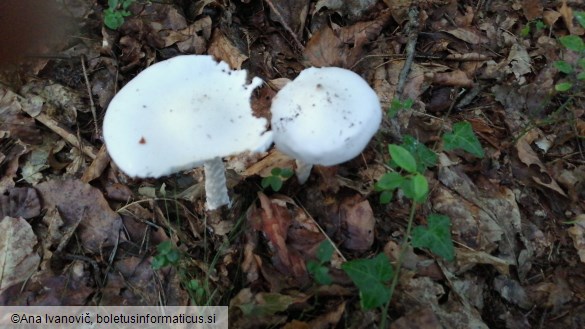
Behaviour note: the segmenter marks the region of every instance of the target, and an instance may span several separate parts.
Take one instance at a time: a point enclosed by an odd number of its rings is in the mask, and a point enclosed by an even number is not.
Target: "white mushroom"
[[[349,160],[359,155],[379,128],[382,118],[381,106],[376,94],[363,78],[351,71],[334,67],[326,68],[310,68],[303,70],[295,80],[287,84],[277,94],[272,102],[272,126],[276,148],[297,160],[297,176],[300,183],[304,183],[308,179],[312,165],[332,166]]]
[[[108,151],[116,165],[131,177],[158,177],[204,165],[206,180],[205,185],[208,209],[212,210],[230,203],[227,191],[224,166],[222,157],[247,151],[258,152],[266,150],[272,141],[272,133],[266,131],[266,120],[252,116],[250,101],[251,92],[263,82],[255,77],[249,85],[246,81],[246,70],[232,71],[225,62],[216,62],[211,56],[183,55],[150,66],[125,85],[111,101],[104,119],[103,134]]]

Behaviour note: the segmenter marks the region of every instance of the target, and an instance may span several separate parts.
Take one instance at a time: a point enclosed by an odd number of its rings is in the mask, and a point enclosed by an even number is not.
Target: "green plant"
[[[276,167],[271,170],[271,175],[263,178],[261,182],[261,186],[265,189],[269,186],[271,187],[273,191],[278,192],[282,188],[283,182],[292,177],[293,173],[292,169],[288,168],[282,168]]]
[[[427,219],[427,226],[412,227],[417,207],[426,201],[429,191],[429,185],[424,173],[431,167],[435,166],[437,162],[437,154],[412,136],[404,136],[402,145],[388,144],[388,151],[391,158],[389,165],[393,170],[383,175],[375,185],[375,189],[380,192],[380,202],[384,204],[390,202],[396,189],[400,189],[404,196],[412,200],[406,231],[400,248],[401,252],[394,269],[385,254],[380,254],[371,259],[358,259],[343,263],[342,268],[352,280],[359,290],[361,305],[365,310],[384,306],[382,310],[382,320],[379,327],[385,327],[386,315],[397,283],[405,252],[409,244],[415,248],[424,248],[436,255],[448,261],[453,260],[455,252],[450,230],[450,220],[447,216],[436,214],[430,214]],[[471,124],[467,122],[459,122],[454,124],[452,130],[441,137],[441,147],[445,150],[461,149],[477,157],[484,157],[484,152],[479,141],[473,131]],[[394,108],[399,109],[405,106],[403,102],[393,101]]]
[[[579,58],[575,64],[571,64],[564,60],[561,60],[554,62],[554,66],[563,74],[567,75],[567,80],[560,82],[555,85],[555,90],[559,92],[566,92],[571,90],[577,84],[581,84],[585,79],[585,43],[581,37],[576,35],[567,35],[559,38],[559,41],[565,48],[578,54]],[[579,23],[585,28],[585,12],[576,12],[574,16]]]
[[[312,275],[317,283],[323,285],[328,285],[332,283],[332,279],[329,273],[329,269],[324,265],[330,261],[334,251],[334,247],[329,240],[324,240],[319,246],[316,253],[317,261],[313,260],[309,260],[307,263],[307,268],[308,272]]]
[[[108,8],[104,11],[103,15],[104,23],[108,28],[116,30],[124,23],[125,18],[131,14],[128,9],[131,4],[135,2],[135,0],[108,0]]]
[[[178,249],[173,246],[171,241],[167,240],[160,243],[157,247],[157,253],[154,257],[152,263],[152,268],[156,270],[156,269],[160,269],[170,265],[174,266],[178,266],[180,260],[182,255]]]
[[[407,110],[411,108],[414,102],[412,99],[407,99],[402,101],[396,98],[394,98],[391,102],[390,106],[387,112],[387,115],[391,118],[397,115],[398,112],[402,110]]]
[[[529,36],[532,29],[532,25],[536,30],[536,31],[540,31],[546,28],[546,24],[541,20],[537,19],[539,20],[530,21],[521,29],[520,34],[523,38]]]

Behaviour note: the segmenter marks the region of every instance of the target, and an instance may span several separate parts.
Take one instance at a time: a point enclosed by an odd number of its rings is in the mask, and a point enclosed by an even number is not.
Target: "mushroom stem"
[[[300,184],[304,184],[308,179],[310,175],[313,165],[302,161],[297,159],[296,161],[295,159],[296,165],[295,173]]]
[[[220,157],[217,157],[204,163],[206,198],[207,202],[206,206],[208,210],[214,210],[224,205],[229,205],[230,201],[227,189],[224,163]]]

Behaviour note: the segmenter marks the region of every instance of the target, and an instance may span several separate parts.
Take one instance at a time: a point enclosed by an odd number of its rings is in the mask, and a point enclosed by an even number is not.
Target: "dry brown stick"
[[[95,106],[91,90],[91,86],[90,82],[88,78],[85,62],[85,57],[83,54],[81,57],[81,61],[82,69],[84,77],[90,102],[90,108],[93,118],[94,122],[95,134],[96,138],[99,137],[99,133],[97,117]]]
[[[408,41],[405,49],[406,53],[406,57],[404,65],[400,73],[396,91],[396,98],[401,99],[405,84],[412,65],[415,54],[415,49],[418,37],[418,33],[419,25],[418,17],[419,13],[417,8],[414,5],[409,12],[409,21],[407,25]]]
[[[64,126],[47,115],[43,113],[38,114],[32,113],[24,106],[21,108],[28,114],[35,119],[60,136],[66,141],[70,144],[78,148],[86,155],[92,159],[96,158],[98,151],[90,144],[86,141],[82,139],[78,139],[76,135],[72,133]]]
[[[271,0],[265,0],[265,1],[271,9],[277,16],[283,26],[292,37],[293,38],[295,42],[297,47],[302,51],[304,51],[304,47],[305,48],[299,39],[297,35],[290,27],[286,22],[284,18],[279,11],[274,5]]]

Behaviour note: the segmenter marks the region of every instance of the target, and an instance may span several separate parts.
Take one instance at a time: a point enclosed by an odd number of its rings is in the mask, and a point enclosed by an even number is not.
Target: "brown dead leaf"
[[[363,199],[360,194],[344,199],[339,206],[339,211],[342,228],[343,246],[350,250],[361,252],[366,251],[371,247],[374,241],[374,232],[375,220],[372,209],[367,199]]]
[[[158,305],[160,303],[171,306],[186,305],[188,298],[186,291],[180,287],[180,280],[175,268],[171,266],[157,271],[153,270],[151,264],[152,258],[143,259],[142,257],[131,257],[118,261],[114,265],[114,270],[108,273],[108,283],[102,290],[102,296],[100,305],[107,306],[123,305],[136,306]]]
[[[443,328],[439,322],[437,318],[432,309],[432,308],[425,307],[423,308],[414,310],[409,312],[405,315],[393,322],[389,329],[438,329]]]
[[[573,226],[568,229],[567,228],[567,232],[573,241],[573,244],[578,253],[581,262],[585,264],[585,215],[582,214],[578,216],[573,220]]]
[[[217,59],[225,62],[233,69],[241,70],[242,63],[248,59],[248,56],[244,55],[241,50],[237,48],[231,40],[219,29],[215,29],[213,32],[212,38],[210,42],[208,50],[208,54],[213,55]]]
[[[584,35],[585,31],[581,26],[577,25],[574,24],[573,19],[574,17],[572,8],[567,5],[567,0],[562,0],[561,5],[558,11],[560,12],[563,18],[563,20],[567,28],[572,35]]]
[[[489,39],[478,31],[472,28],[462,27],[458,28],[442,31],[449,34],[461,40],[473,45],[483,44],[488,43]]]
[[[270,243],[270,246],[274,254],[272,258],[274,266],[282,273],[288,274],[303,281],[306,280],[308,274],[305,266],[305,262],[297,251],[288,247],[286,242],[289,228],[292,222],[291,214],[288,210],[285,202],[277,199],[269,199],[265,194],[258,192],[261,206],[253,216],[259,216],[261,229]],[[251,219],[255,222],[259,219]]]
[[[401,24],[408,19],[408,11],[412,4],[413,0],[384,0],[384,2],[389,8],[392,14],[393,19],[399,24]]]
[[[309,7],[309,0],[277,0],[272,2],[275,9],[270,11],[270,18],[274,21],[287,26],[298,36],[302,35]]]
[[[7,216],[12,217],[22,217],[27,219],[40,215],[40,201],[36,191],[32,188],[12,188],[0,195],[0,218],[3,218]]]
[[[344,301],[332,310],[312,320],[308,323],[309,327],[307,328],[318,329],[322,329],[335,328],[338,324],[345,311],[346,307],[346,302]]]
[[[43,207],[47,209],[52,207],[56,207],[65,221],[65,225],[70,226],[79,222],[79,227],[77,232],[81,243],[89,252],[95,253],[99,253],[102,249],[114,246],[117,242],[121,225],[121,220],[117,213],[113,212],[102,194],[99,190],[89,185],[78,180],[69,179],[67,180],[53,180],[41,183],[36,187],[40,194],[43,202]]]
[[[505,276],[497,276],[494,281],[494,289],[499,292],[502,297],[509,302],[517,305],[524,309],[528,309],[533,306],[533,301],[530,300],[523,287],[515,280],[509,278]]]
[[[373,0],[319,0],[316,4],[312,15],[316,14],[324,8],[326,8],[330,11],[334,11],[343,16],[348,16],[352,20],[356,20],[362,17],[364,13],[373,8],[377,1]]]
[[[22,305],[39,306],[70,306],[87,305],[88,299],[95,291],[87,265],[80,261],[74,261],[64,269],[64,273],[56,275],[51,271],[44,271],[35,275],[23,285],[19,284],[14,285],[5,290],[0,297],[0,304],[5,305],[24,306]]]
[[[522,7],[525,18],[529,21],[532,21],[538,18],[542,17],[543,11],[543,6],[540,0],[522,0]],[[553,25],[548,25],[551,26]]]
[[[209,16],[206,16],[201,19],[196,21],[192,24],[185,28],[180,30],[168,30],[161,33],[166,47],[176,44],[178,49],[183,53],[192,54],[202,54],[206,51],[208,42],[211,37],[212,21]]]
[[[519,159],[528,167],[538,169],[538,176],[533,176],[532,179],[538,184],[554,191],[565,197],[567,197],[566,193],[562,189],[549,173],[548,170],[540,160],[538,156],[531,147],[530,144],[536,140],[540,134],[535,128],[522,136],[516,143],[516,150],[517,150]]]
[[[473,80],[469,78],[465,72],[460,70],[456,70],[449,72],[441,72],[433,73],[431,72],[424,76],[435,84],[439,85],[454,86],[458,86],[467,88],[471,88],[473,85]]]
[[[0,292],[14,284],[28,279],[36,271],[40,261],[40,257],[34,249],[38,241],[29,223],[22,218],[16,218],[5,216],[0,222],[0,261],[0,267],[2,270],[0,280]]]
[[[3,132],[8,132],[12,138],[21,140],[25,143],[30,144],[39,144],[42,140],[39,129],[35,125],[35,120],[23,112],[21,105],[16,94],[13,92],[5,88],[0,88],[0,119],[0,135],[3,135]]]
[[[345,27],[333,27],[325,26],[314,34],[309,40],[303,54],[309,65],[319,67],[334,66],[350,68],[361,58],[364,44],[369,41],[375,40],[389,21],[391,17],[389,11],[386,11],[375,20],[364,22],[359,22],[353,25]]]

